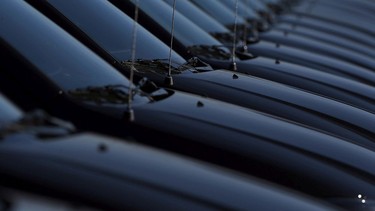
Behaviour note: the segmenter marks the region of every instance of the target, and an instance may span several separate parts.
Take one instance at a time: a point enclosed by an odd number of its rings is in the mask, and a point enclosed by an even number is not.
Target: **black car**
[[[189,156],[223,166],[294,189],[329,202],[346,207],[353,206],[357,209],[363,205],[357,194],[366,197],[366,202],[370,207],[375,193],[373,182],[375,175],[374,169],[375,155],[373,151],[347,141],[279,119],[269,115],[226,103],[176,91],[156,88],[146,91],[141,90],[146,88],[141,84],[135,87],[123,76],[59,27],[54,24],[24,1],[0,1],[0,9],[2,16],[0,31],[0,54],[1,78],[0,89],[18,104],[25,108],[41,107],[53,115],[70,120],[79,128],[115,135]],[[79,141],[72,141],[72,148],[65,143],[61,145],[49,145],[59,149],[65,146],[67,150],[74,150]],[[136,118],[128,119],[132,109]],[[114,171],[121,171],[114,162]],[[6,159],[1,160],[6,163]]]
[[[258,42],[245,46],[246,50],[256,55],[269,57],[284,61],[298,64],[324,71],[342,75],[346,77],[350,77],[357,80],[364,80],[359,76],[355,76],[356,72],[363,72],[362,76],[366,75],[366,70],[375,71],[374,56],[368,55],[364,55],[352,50],[348,50],[342,47],[325,42],[317,41],[299,34],[293,33],[293,30],[287,31],[275,30],[271,29],[265,32],[260,32]],[[235,1],[222,1],[210,0],[206,1],[192,0],[185,0],[178,4],[187,4],[187,2],[193,2],[199,6],[218,20],[227,20],[220,22],[232,29],[233,27],[233,18],[236,14],[230,9],[234,8]],[[296,29],[301,25],[306,26],[305,22],[318,22],[314,24],[321,26],[328,23],[331,31],[337,31],[335,27],[343,27],[338,24],[326,22],[312,18],[304,13],[288,13],[278,16],[278,23],[274,24],[276,26],[284,23],[291,19],[298,19],[290,25],[292,29]],[[373,39],[360,37],[359,39],[367,46],[372,46]],[[196,16],[192,17],[192,11],[186,12],[186,6],[181,5],[179,10],[196,20]],[[244,26],[253,27],[245,24],[246,20],[245,18],[238,20],[239,24],[238,28],[241,30]],[[206,30],[201,23],[208,19],[205,18],[200,21],[193,21]],[[219,7],[220,2],[227,2],[226,5],[230,8]],[[228,40],[222,39],[223,43],[233,44],[233,39]],[[308,8],[314,7],[308,3],[304,2],[300,3]],[[355,43],[355,38],[345,42]],[[366,19],[361,18],[362,22],[371,22]],[[346,32],[352,30],[351,26],[347,28]],[[251,7],[248,5],[242,5],[246,11],[246,6]],[[216,30],[210,32],[215,34]],[[171,4],[171,0],[166,1]],[[213,8],[213,4],[218,6]],[[306,27],[311,27],[308,23]],[[317,28],[316,32],[321,32]],[[369,75],[364,78],[373,76]],[[298,10],[294,6],[294,10]],[[243,13],[239,13],[240,17]],[[355,32],[348,34],[356,34]],[[223,13],[227,14],[226,17]],[[341,14],[333,13],[337,15]],[[344,70],[350,70],[349,72]]]
[[[290,192],[251,178],[193,160],[137,144],[130,140],[121,140],[90,133],[78,133],[70,123],[54,118],[39,110],[24,114],[0,94],[0,176],[0,209],[5,210],[14,210],[27,209],[38,210],[42,209],[47,210],[62,208],[73,210],[101,209],[106,210],[148,210],[153,209],[168,210],[245,209],[274,210],[274,209],[289,210],[293,209],[322,210],[331,209],[299,194]]]
[[[252,25],[242,23],[237,26],[240,35],[237,37],[239,41],[246,39],[255,42],[260,40],[274,43],[279,45],[279,48],[285,46],[307,51],[324,56],[350,62],[351,63],[371,70],[375,68],[375,63],[373,62],[374,56],[363,54],[352,49],[350,49],[327,42],[322,42],[318,40],[295,33],[291,30],[287,32],[271,28],[269,30],[256,33],[257,37],[252,37],[246,33],[250,37],[244,38],[244,29],[253,32]],[[221,27],[217,27],[218,23],[214,24],[214,21],[207,17],[208,15],[201,10],[197,9],[192,2],[187,0],[185,1],[179,1],[177,10],[193,21],[206,31],[214,35],[221,35],[223,43],[233,44],[233,38],[229,34],[229,29],[233,29],[233,24],[228,24],[228,21],[219,23],[228,25],[228,31],[224,31]],[[246,20],[250,18],[248,14],[253,14],[249,11],[254,8],[251,5],[241,4],[243,2],[239,2],[238,8],[244,11],[238,11],[238,15],[242,17]],[[230,9],[235,7],[235,0],[220,0],[216,5],[223,3]],[[223,19],[222,10],[213,12],[214,17],[221,20]],[[208,8],[212,8],[212,2],[206,1],[198,1],[196,2],[204,5]],[[230,21],[233,21],[234,12],[229,10]],[[257,53],[251,50],[253,45],[247,46],[244,41],[243,45],[250,48],[246,50],[249,50],[255,54]],[[298,57],[299,61],[309,57],[308,55],[304,55],[302,59]],[[296,24],[292,26],[295,30],[300,26]],[[281,57],[278,59],[286,61],[293,61],[290,59],[283,59]],[[167,3],[172,4],[173,0],[165,0]],[[292,14],[288,13],[281,17],[292,16]],[[282,22],[281,20],[280,23],[275,23],[271,26],[276,26]],[[297,57],[293,54],[293,58],[297,59]],[[285,52],[280,52],[280,54],[285,54]],[[220,36],[215,36],[219,39],[220,39]],[[254,47],[260,46],[254,44]],[[315,31],[319,34],[319,30]],[[355,44],[354,42],[346,41]]]
[[[170,86],[164,83],[168,70],[168,58],[169,48],[142,27],[138,26],[137,37],[136,60],[134,64],[136,68],[135,75],[139,78],[147,77],[160,86],[166,86],[171,88],[217,99],[253,109],[313,127],[364,145],[374,150],[373,145],[375,130],[371,125],[375,125],[375,115],[348,105],[266,80],[238,73],[234,75],[230,71],[214,70],[198,60],[193,59],[186,61],[172,50],[173,69],[172,73],[174,84]],[[131,53],[133,32],[131,33],[134,23],[131,18],[121,12],[108,2],[102,1],[89,2],[84,0],[77,0],[73,3],[59,0],[49,1],[28,1],[73,35],[120,70],[124,75],[128,75],[132,64]],[[193,61],[197,61],[198,65],[192,65]],[[92,25],[92,19],[98,20]],[[117,27],[122,24],[121,28]],[[156,49],[151,51],[148,49]]]
[[[370,80],[375,74],[368,70],[363,70],[358,72],[346,67],[339,70],[340,73],[333,74],[321,70],[293,64],[278,60],[262,57],[250,58],[238,56],[242,54],[238,49],[235,62],[237,67],[237,71],[289,85],[350,104],[375,113],[374,100],[374,90],[372,86],[357,80],[351,77],[346,78],[342,73],[352,75],[363,73],[368,76],[360,76],[365,80]],[[223,44],[176,11],[175,14],[175,31],[174,50],[187,59],[194,55],[197,56],[215,68],[219,68],[230,69],[232,64],[232,56],[229,49],[223,48]],[[170,35],[172,8],[161,1],[140,1],[139,21],[142,25],[159,38],[166,43],[170,43]],[[118,8],[132,16],[134,12],[134,5],[131,1],[111,0]],[[277,45],[266,44],[271,47],[277,49]],[[298,49],[290,49],[293,51],[298,51]],[[301,51],[302,54],[307,52]],[[341,61],[335,60],[336,63]],[[299,53],[295,55],[299,57]],[[320,63],[320,60],[315,61]],[[277,53],[274,55],[281,55]]]

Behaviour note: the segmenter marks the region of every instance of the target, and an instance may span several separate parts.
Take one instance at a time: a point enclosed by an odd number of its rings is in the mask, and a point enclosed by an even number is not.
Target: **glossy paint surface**
[[[55,138],[42,142],[30,136],[12,136],[2,141],[0,148],[0,168],[2,172],[7,172],[9,182],[22,175],[22,181],[32,187],[43,181],[43,183],[38,185],[41,193],[48,190],[53,191],[53,196],[67,198],[85,204],[94,205],[104,209],[187,209],[245,209],[249,207],[264,209],[272,209],[276,207],[283,210],[298,209],[318,210],[329,207],[315,205],[310,201],[264,184],[257,180],[236,175],[214,167],[205,165],[197,161],[191,160],[136,144],[116,139],[90,134],[82,134],[66,137]],[[90,194],[93,190],[97,194]],[[249,195],[253,196],[249,201]],[[149,203],[143,203],[145,199]],[[272,204],[266,203],[271,200]],[[32,169],[31,173],[28,169]]]
[[[320,97],[261,79],[238,74],[234,76],[228,71],[211,71],[192,74],[189,70],[186,70],[174,75],[175,83],[172,88],[221,100],[254,109],[313,127],[354,141],[359,144],[374,148],[370,138],[375,131],[375,129],[370,126],[375,117],[371,114],[351,107],[341,103]],[[80,26],[85,33],[105,49],[109,49],[114,44],[106,43],[106,38],[112,43],[116,43],[124,49],[130,50],[131,44],[124,45],[123,40],[118,38],[129,36],[129,34],[124,26],[124,31],[120,31],[115,27],[107,26],[106,22],[110,22],[114,25],[123,25],[127,24],[127,30],[131,29],[132,21],[125,14],[121,14],[112,6],[106,3],[95,2],[96,8],[102,9],[94,11],[85,8],[86,3],[83,1],[79,4],[72,5],[62,1],[51,1],[53,6],[78,26]],[[139,42],[143,44],[137,47],[137,52],[144,52],[148,49],[164,49],[168,52],[168,48],[140,26],[140,31],[136,33],[141,37]],[[158,84],[163,86],[164,76],[168,71],[155,64],[153,68],[144,68],[144,65],[137,66],[137,71],[136,75],[148,77]],[[95,26],[86,21],[86,18],[80,17],[81,11],[85,11],[91,19],[98,19],[101,17],[106,17],[105,21],[97,22]],[[137,59],[143,60],[151,56],[155,59],[161,58],[159,52],[150,51],[146,56],[138,55]],[[105,31],[110,32],[104,37],[97,33],[96,30],[105,28],[107,27]],[[116,57],[116,53],[109,51],[110,56]],[[116,17],[104,16],[108,14],[116,14]],[[150,40],[154,42],[145,42],[142,40]],[[343,109],[338,113],[338,108]],[[356,133],[351,132],[350,130],[356,131]]]
[[[263,113],[213,100],[170,90],[168,95],[161,99],[146,103],[141,103],[134,106],[136,118],[133,124],[123,120],[126,103],[98,103],[91,99],[83,99],[75,101],[75,106],[70,107],[75,114],[80,114],[79,110],[89,110],[96,115],[90,117],[77,115],[86,122],[95,122],[102,127],[115,127],[124,132],[129,125],[135,130],[130,130],[132,137],[143,137],[143,139],[135,139],[141,142],[167,149],[193,157],[198,158],[263,178],[277,183],[321,198],[330,201],[338,198],[344,200],[353,200],[362,192],[370,201],[375,197],[374,186],[372,182],[375,176],[374,167],[375,159],[373,151],[344,140],[279,119]],[[55,104],[65,109],[70,96],[66,96],[67,100],[62,99]],[[21,71],[35,71],[34,75],[41,75],[38,68],[29,68]],[[21,54],[20,61],[29,61],[30,57],[26,56],[22,57],[23,51],[16,51]],[[102,115],[107,117],[104,126],[100,120],[95,118]],[[54,83],[40,76],[40,81],[46,83]],[[34,90],[34,95],[39,98],[43,98],[42,94]],[[46,19],[42,19],[46,26],[51,23]],[[35,13],[27,18],[41,17]],[[9,47],[6,42],[2,40],[1,45]],[[115,119],[109,113],[118,115]],[[1,159],[3,163],[7,164],[6,159]],[[0,8],[7,8],[5,3]],[[27,79],[18,78],[21,82]],[[160,136],[154,136],[157,131]],[[62,29],[59,34],[63,37]],[[78,145],[78,140],[73,142]],[[68,41],[64,44],[70,45]],[[97,57],[97,61],[102,61]],[[30,14],[26,12],[22,14]]]

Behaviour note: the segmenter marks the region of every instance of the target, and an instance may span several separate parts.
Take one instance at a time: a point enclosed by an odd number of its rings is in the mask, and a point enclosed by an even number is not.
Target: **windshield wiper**
[[[230,51],[224,46],[204,45],[195,45],[187,48],[187,51],[191,54],[205,57],[209,59],[228,60],[230,60],[232,56],[231,55]]]
[[[245,36],[246,38],[246,43],[249,44],[255,43],[259,41],[259,34],[257,30],[248,28],[243,24],[241,25],[237,25],[237,36],[236,34],[237,45],[241,45],[244,41]],[[212,36],[222,43],[226,45],[232,45],[234,37],[234,34],[229,32],[218,32],[216,33],[210,33]],[[232,27],[234,26],[229,26]]]
[[[36,110],[26,114],[20,119],[16,121],[6,125],[0,128],[0,140],[10,135],[18,133],[27,133],[35,135],[41,138],[48,138],[64,136],[75,132],[75,127],[70,123],[57,118],[53,117],[49,115],[45,112],[41,110]]]
[[[164,75],[168,72],[169,68],[169,64],[167,59],[161,59],[145,60],[139,59],[134,62],[134,67],[136,72],[141,73],[155,73]],[[195,57],[190,58],[187,62],[183,64],[179,64],[173,63],[172,64],[171,68],[172,74],[179,74],[185,71],[189,71],[194,73],[201,72],[209,71],[213,70],[211,66],[208,64],[202,61],[199,58]],[[128,61],[124,61],[120,62],[124,67],[130,68],[132,67],[132,63],[129,59]]]
[[[129,96],[129,87],[124,85],[109,85],[105,86],[92,86],[83,88],[79,88],[66,92],[72,97],[81,101],[88,101],[93,102],[97,104],[128,104]],[[146,97],[150,103],[157,100],[162,99],[170,95],[170,93],[162,88],[159,88],[156,84],[145,77],[143,77],[131,88],[132,94],[131,94],[133,102],[135,96]]]
[[[195,55],[207,57],[208,59],[225,60],[229,60],[233,57],[232,56],[230,52],[228,52],[228,48],[231,47],[230,45],[226,46],[212,46],[200,45],[196,45],[194,46],[188,47],[188,51]],[[235,53],[237,58],[241,59],[242,60],[247,60],[251,59],[256,58],[256,56],[251,54],[252,53],[247,52],[243,45],[238,45],[238,46]]]
[[[110,103],[113,104],[126,104],[128,101],[128,94],[127,90],[130,88],[122,85],[108,85],[106,86],[93,86],[82,88],[78,88],[73,90],[69,90],[68,93],[71,96],[77,99],[84,101],[89,101],[94,102],[98,104]]]
[[[141,73],[145,73],[150,72],[154,73],[163,74],[167,73],[169,67],[168,60],[164,59],[156,59],[150,60],[137,59],[134,63],[134,67],[136,72]],[[172,73],[173,74],[177,74],[181,73],[186,69],[184,66],[180,66],[172,65],[171,69]],[[128,68],[132,68],[133,64],[131,60],[126,60],[128,61],[121,61],[120,64]]]
[[[73,90],[69,90],[68,93],[71,96],[77,99],[84,101],[89,101],[93,102],[97,104],[103,104],[107,103],[112,104],[127,104],[129,99],[129,93],[128,91],[129,87],[122,85],[109,85],[105,86],[93,86],[82,88],[78,88]],[[132,88],[132,101],[136,95],[148,97],[150,101],[153,101],[152,96],[151,96],[140,89],[147,84],[141,81],[136,87]]]

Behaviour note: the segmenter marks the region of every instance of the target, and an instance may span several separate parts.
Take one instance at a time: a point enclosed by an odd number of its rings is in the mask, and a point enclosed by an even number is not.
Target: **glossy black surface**
[[[338,100],[371,111],[375,111],[370,99],[360,99],[362,94],[366,92],[373,92],[372,86],[364,86],[358,82],[345,80],[343,77],[367,82],[372,85],[371,79],[374,75],[372,72],[360,67],[349,64],[346,62],[336,60],[325,57],[285,46],[280,51],[277,44],[273,44],[265,42],[261,45],[249,45],[257,51],[274,59],[257,58],[253,59],[236,59],[237,71],[279,82],[296,87]],[[167,7],[161,2],[147,2],[147,9],[151,5],[159,10],[145,10],[145,14],[141,12],[139,22],[162,40],[167,43],[166,36],[160,30],[164,28],[164,32],[167,33],[170,26],[170,22],[165,23],[159,16],[160,10],[164,14],[168,13],[172,15],[172,9]],[[225,59],[212,56],[205,51],[196,52],[196,54],[215,68],[231,69],[232,65],[229,53]],[[129,1],[110,0],[117,6],[125,12],[132,15],[134,7]],[[189,51],[189,46],[183,46],[179,45],[173,49],[187,58],[192,55],[186,55],[186,51]],[[186,25],[178,24],[179,18],[183,19],[180,14],[176,11],[176,31],[191,28]],[[302,64],[307,64],[311,67],[316,67],[318,70],[301,66],[296,66],[284,61],[280,61],[280,57]],[[361,87],[367,90],[357,92],[355,87]],[[331,61],[340,66],[342,68],[332,67]],[[179,40],[179,33],[175,33],[175,39]],[[340,74],[337,76],[325,73],[325,72]],[[317,60],[312,60],[309,56],[313,56]],[[349,89],[348,83],[354,84]],[[142,11],[143,4],[139,4]],[[350,69],[359,70],[359,72],[353,71]],[[190,21],[189,26],[194,24]],[[213,47],[210,51],[215,51]],[[284,52],[288,55],[280,54]],[[372,99],[373,94],[369,95]],[[155,26],[159,23],[159,27]],[[308,62],[313,61],[313,63]]]
[[[279,43],[280,45],[284,45],[292,47],[296,47],[300,49],[306,50],[321,55],[346,61],[356,65],[361,66],[370,70],[374,70],[375,64],[373,60],[375,57],[371,57],[370,55],[364,55],[348,49],[338,47],[334,45],[328,43],[324,43],[296,34],[291,33],[286,36],[284,32],[280,31],[271,31],[269,32],[265,32],[260,35],[260,39],[267,41],[271,41],[275,43]]]
[[[334,35],[339,37],[343,37],[351,40],[358,43],[366,45],[373,48],[375,47],[375,42],[373,39],[372,35],[353,29],[353,27],[344,26],[333,23],[304,16],[294,15],[289,15],[285,16],[281,16],[279,22],[287,23],[299,26],[304,26],[320,31],[326,32]]]
[[[333,35],[326,32],[307,27],[302,24],[291,23],[283,22],[281,17],[281,21],[274,24],[265,32],[265,36],[261,32],[262,39],[266,39],[277,43],[290,45],[294,47],[319,53],[323,52],[327,55],[337,58],[343,58],[342,54],[336,55],[337,51],[341,51],[341,48],[349,48],[353,53],[358,52],[375,59],[373,49],[369,50],[367,45],[361,45],[349,39],[337,36],[332,37]],[[176,9],[206,31],[216,35],[217,38],[222,40],[222,42],[232,42],[232,40],[227,37],[217,36],[225,32],[216,25],[223,24],[229,26],[229,29],[233,30],[235,0],[226,0],[220,1],[233,11],[223,10],[214,11],[208,2],[203,1],[198,4],[207,10],[207,11],[212,10],[213,16],[218,18],[215,20],[207,14],[193,5],[189,0],[178,1],[176,5]],[[238,15],[244,17],[255,9],[253,6],[249,5],[249,2],[240,2],[238,8]],[[244,27],[253,28],[245,36],[251,36],[255,27],[251,24],[244,25],[239,24],[237,27],[237,32],[242,32]],[[228,13],[228,20],[232,21],[231,25],[219,18],[224,13]],[[345,59],[346,59],[357,64],[365,65],[355,59],[345,55]],[[299,22],[303,22],[304,16],[294,16]],[[327,44],[331,45],[334,42],[336,51],[332,49],[332,46],[326,47],[321,44]],[[172,6],[173,1],[171,0],[164,0]],[[304,39],[304,42],[299,42],[295,36],[299,39]],[[271,37],[266,35],[270,33],[274,35]],[[239,39],[244,39],[244,36],[239,36]],[[310,41],[311,38],[319,42]],[[246,15],[243,10],[248,11]],[[310,48],[305,48],[307,44]],[[287,32],[288,36],[284,36]],[[318,46],[314,46],[314,44],[318,44]],[[292,15],[289,15],[291,20]],[[368,67],[373,68],[373,65]],[[200,21],[197,20],[199,16]],[[285,33],[283,34],[278,34],[276,33]],[[288,38],[287,42],[284,41]],[[281,28],[284,30],[279,30]]]
[[[319,69],[322,69],[322,66],[326,66],[331,69],[326,70],[334,69],[334,65],[330,66],[325,63],[320,61],[321,59],[314,58],[315,54],[324,54],[327,56],[338,59],[346,65],[345,63],[350,62],[374,71],[375,65],[372,59],[361,58],[360,56],[353,55],[349,52],[342,52],[342,49],[338,47],[326,46],[325,43],[314,42],[308,39],[305,39],[299,35],[293,35],[298,37],[297,38],[293,37],[287,40],[285,38],[289,35],[284,32],[280,32],[278,33],[273,33],[273,36],[267,36],[267,41],[271,41],[280,45],[284,45],[291,46],[300,50],[310,51],[314,54],[307,53],[302,59],[307,60],[303,65]],[[257,43],[249,45],[249,52],[261,56],[266,56],[281,57],[280,59],[290,62],[298,63],[301,58],[298,58],[299,54],[292,49],[276,53],[271,50],[268,50],[266,55],[263,51],[253,50],[261,47],[263,44]],[[219,10],[215,10],[208,1],[192,1],[194,2],[203,9],[211,14],[219,20],[218,17],[225,13],[225,9]],[[298,21],[294,22],[293,27],[297,27],[311,22],[320,26],[322,25],[318,20],[297,16]],[[294,15],[285,15],[278,18],[283,22],[286,20],[293,19]],[[331,24],[330,30],[335,31],[336,24]],[[351,72],[356,72],[355,67],[352,66],[344,68],[354,70]],[[372,45],[366,40],[360,39],[368,45]],[[289,57],[282,57],[286,54],[292,55]],[[233,11],[230,16],[234,17],[235,15]],[[222,21],[221,21],[222,24],[229,25]],[[296,60],[290,59],[290,57],[296,58]],[[233,18],[231,19],[227,19],[234,22]],[[297,39],[303,39],[303,42],[302,42]],[[233,2],[232,8],[234,8],[234,0]],[[187,10],[184,8],[179,8],[182,10]],[[320,65],[318,66],[313,64],[315,63]],[[233,43],[232,41],[227,44]],[[334,63],[331,60],[330,63]],[[323,25],[326,24],[324,21]]]
[[[210,97],[254,109],[313,127],[350,140],[373,149],[372,137],[375,132],[374,128],[369,126],[375,123],[375,117],[371,114],[340,103],[268,81],[240,74],[234,75],[227,71],[213,71],[208,68],[203,71],[196,70],[191,66],[190,69],[173,69],[174,84],[171,88]],[[110,60],[111,63],[124,61],[117,54],[107,50],[117,42],[122,49],[130,51],[131,43],[126,43],[119,37],[128,37],[130,41],[129,32],[132,28],[133,21],[108,3],[98,1],[91,3],[84,1],[78,1],[74,4],[70,4],[64,1],[51,0],[43,9],[39,4],[34,4],[47,14],[54,8],[58,10],[60,14],[69,19],[69,23],[60,24],[73,34],[83,33],[87,36],[76,36],[90,47],[90,43],[84,39],[88,36],[117,60]],[[167,60],[167,55],[163,55],[158,51],[150,51],[144,56],[140,53],[136,55],[137,62],[135,66],[137,70],[136,75],[150,78],[159,85],[164,86],[164,79],[168,69],[166,62],[156,60],[161,59]],[[139,25],[138,38],[137,43],[142,43],[135,52],[144,52],[148,49],[159,49],[168,52],[168,47],[159,41]],[[185,61],[172,51],[174,56],[173,62],[180,66]],[[102,18],[102,22],[98,21],[94,26],[89,20]],[[106,36],[95,32],[99,30],[106,31]],[[75,24],[78,30],[71,29],[71,23]],[[86,18],[79,17],[83,10]],[[122,31],[118,29],[117,25],[123,25]],[[52,18],[59,22],[55,14]],[[92,10],[91,6],[101,9]],[[130,67],[132,62],[125,63]],[[150,57],[155,59],[148,61]],[[128,61],[131,58],[124,58]],[[113,24],[107,26],[109,22]],[[110,44],[105,40],[110,40]],[[340,109],[340,112],[334,112]]]
[[[323,1],[319,0],[321,1],[311,2],[307,3],[307,2],[301,4],[297,7],[293,8],[293,12],[297,14],[324,21],[324,22],[333,23],[337,25],[341,25],[349,29],[354,29],[368,35],[375,35],[375,30],[369,26],[373,24],[372,19],[375,17],[373,12],[374,10],[374,5],[369,2],[368,4],[363,4],[352,1],[351,2],[345,1],[341,3],[335,2]],[[348,13],[351,14],[350,18],[346,18]],[[350,32],[351,30],[347,31]],[[364,8],[367,7],[367,9]]]
[[[318,71],[322,71],[336,75],[354,80],[374,86],[375,84],[375,74],[372,70],[374,68],[364,68],[357,65],[354,65],[347,61],[342,61],[338,60],[322,55],[308,52],[281,44],[279,45],[272,42],[261,41],[254,45],[249,45],[248,47],[249,51],[256,55],[276,59],[283,61],[301,65],[312,68]],[[368,60],[369,66],[373,66],[369,64],[374,62]]]
[[[321,205],[311,199],[306,199],[281,189],[276,189],[269,184],[265,184],[257,180],[237,175],[215,167],[205,165],[197,161],[190,160],[129,142],[91,134],[83,134],[66,137],[50,139],[41,141],[26,135],[11,136],[2,141],[0,147],[0,176],[1,180],[0,184],[68,201],[79,207],[86,205],[106,210],[122,210],[126,209],[137,210],[160,209],[164,210],[179,209],[193,210],[226,209],[243,209],[254,208],[264,210],[270,210],[274,209],[285,210],[303,209],[310,210],[321,210],[332,209],[327,206]]]
[[[154,93],[154,101],[144,96],[134,103],[135,119],[133,123],[126,120],[127,96],[123,89],[119,90],[112,86],[106,88],[95,87],[63,93],[53,98],[53,93],[59,93],[60,87],[46,76],[44,71],[34,67],[34,61],[6,41],[3,35],[6,31],[16,31],[25,35],[31,32],[35,26],[21,27],[16,23],[10,27],[1,27],[1,64],[5,70],[1,72],[3,81],[12,79],[14,83],[0,83],[2,91],[25,107],[35,104],[46,109],[51,113],[71,120],[80,128],[87,128],[125,137],[131,136],[138,141],[224,166],[274,182],[332,202],[338,199],[345,202],[354,202],[357,207],[363,204],[355,198],[362,193],[370,202],[375,196],[373,180],[375,176],[374,168],[375,156],[373,152],[350,142],[284,121],[262,113],[217,101],[175,91],[164,93],[161,88],[159,95]],[[20,9],[20,15],[14,16],[4,11],[2,22],[15,19],[31,19],[47,28],[43,33],[45,39],[49,39],[49,32],[59,39],[68,39],[63,44],[82,48],[78,52],[87,50],[87,55],[102,63],[101,59],[93,54],[47,19],[32,9],[32,7],[21,1],[0,2],[0,11]],[[29,89],[25,90],[16,89],[18,84],[26,84]],[[68,51],[65,56],[75,56],[74,51]],[[1,161],[12,168],[17,169],[2,158]],[[124,85],[129,82],[123,78],[119,78]],[[109,66],[105,66],[111,72],[116,70]],[[34,53],[40,56],[40,50],[35,49]],[[27,35],[19,38],[26,39]],[[75,145],[80,141],[73,141]],[[113,93],[115,100],[111,98]]]
[[[327,32],[317,31],[311,28],[305,26],[301,26],[301,25],[296,26],[292,24],[284,23],[280,23],[276,25],[275,24],[274,29],[277,30],[288,33],[301,35],[305,37],[314,39],[324,43],[332,44],[336,46],[350,50],[372,58],[375,58],[374,50],[370,47],[365,44],[355,42],[347,38],[343,37],[339,37],[330,33]]]
[[[294,195],[283,189],[278,189],[255,179],[237,175],[232,172],[175,155],[160,151],[127,141],[91,134],[55,133],[59,130],[64,130],[62,126],[43,123],[41,116],[31,119],[30,114],[23,114],[0,94],[0,110],[2,114],[9,112],[8,116],[0,116],[0,152],[1,159],[0,164],[0,206],[5,209],[51,209],[72,207],[83,209],[88,206],[107,210],[140,209],[243,209],[251,208],[264,209],[306,209],[310,210],[329,209],[322,205],[316,204],[310,199],[305,199],[300,196]],[[17,193],[8,189],[18,189]],[[52,136],[40,135],[47,134],[56,134]],[[270,199],[273,203],[266,203]],[[10,120],[9,116],[15,117]],[[247,198],[251,195],[252,199]]]

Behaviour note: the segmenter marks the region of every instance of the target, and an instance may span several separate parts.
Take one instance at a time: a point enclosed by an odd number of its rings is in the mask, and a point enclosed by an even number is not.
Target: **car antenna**
[[[128,120],[132,122],[133,120],[134,122],[135,116],[134,111],[132,107],[133,89],[132,89],[134,78],[134,71],[136,70],[135,65],[136,48],[137,32],[138,16],[139,4],[139,0],[136,0],[136,2],[134,14],[132,37],[131,59],[130,73],[129,78],[130,84],[128,96],[128,108],[127,112],[128,116]]]
[[[234,31],[233,29],[234,33],[233,39],[232,54],[232,69],[233,71],[237,71],[236,56],[236,46],[237,30],[237,24],[238,8],[238,0],[236,0],[235,5],[235,10],[234,27]]]
[[[176,4],[176,0],[174,0],[173,5],[172,19],[171,34],[170,46],[169,57],[169,62],[168,73],[164,81],[166,85],[171,86],[173,85],[173,79],[171,74],[172,62],[172,52],[174,36],[174,26],[175,16]]]
[[[247,30],[248,32],[249,25],[247,20],[246,20],[243,27],[244,27],[243,30],[243,44],[242,51],[245,53],[249,52],[248,51],[247,45],[248,35]],[[247,7],[249,4],[249,0],[246,0],[245,3]],[[246,7],[245,6],[245,11],[249,12],[250,8]],[[246,17],[245,15],[247,14],[244,14],[245,18]]]

